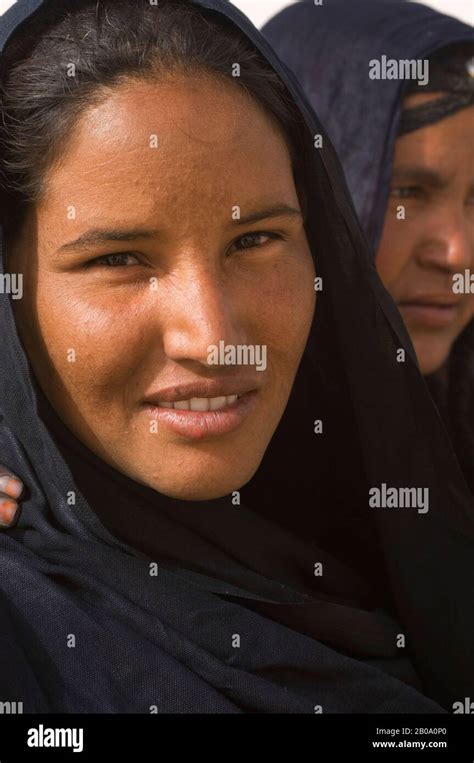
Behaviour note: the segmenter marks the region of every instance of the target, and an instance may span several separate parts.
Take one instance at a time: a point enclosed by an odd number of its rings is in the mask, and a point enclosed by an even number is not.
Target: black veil
[[[8,295],[0,294],[0,380],[0,459],[29,486],[18,526],[0,536],[0,604],[7,612],[0,628],[2,657],[15,641],[14,655],[0,681],[3,696],[20,670],[31,687],[25,712],[151,712],[244,712],[378,712],[438,712],[469,694],[473,672],[474,515],[470,496],[443,426],[418,369],[413,349],[395,306],[379,280],[353,207],[337,156],[296,81],[252,24],[233,6],[219,0],[196,0],[195,4],[222,14],[248,36],[283,79],[305,122],[304,163],[308,205],[307,234],[323,285],[311,334],[288,406],[257,475],[241,490],[242,504],[235,508],[228,497],[199,503],[175,501],[129,479],[95,457],[59,421],[37,386],[18,337]],[[369,507],[369,490],[382,486],[429,489],[429,511]],[[19,0],[0,20],[1,45],[32,12],[41,18],[42,2]],[[126,512],[131,500],[139,518],[132,529]],[[324,435],[314,435],[312,425],[315,418],[323,419]],[[71,490],[77,497],[73,506],[65,499]],[[322,564],[322,576],[314,576],[315,564]],[[322,147],[315,147],[315,135],[322,135]],[[77,647],[66,646],[72,633]]]
[[[425,59],[439,49],[452,44],[474,42],[474,33],[471,27],[457,19],[438,12],[429,6],[407,0],[327,0],[319,7],[309,0],[304,0],[280,12],[263,27],[262,33],[298,79],[313,108],[317,111],[331,138],[342,164],[356,210],[374,251],[380,241],[387,202],[394,146],[402,115],[402,96],[407,84],[403,79],[368,79],[369,61],[382,58],[400,60]],[[420,85],[420,93],[430,89],[429,82],[427,88]]]
[[[474,81],[469,62],[474,49],[474,33],[471,27],[457,19],[438,12],[431,7],[407,0],[326,0],[321,6],[305,0],[281,11],[264,26],[262,33],[297,78],[312,106],[325,126],[340,158],[355,207],[374,256],[380,243],[388,201],[396,138],[408,131],[436,122],[474,103]],[[427,384],[445,423],[470,490],[474,495],[474,319],[456,339],[444,370],[426,377]],[[426,67],[427,80],[420,86],[416,80],[386,77],[371,79],[368,73],[374,63],[388,61],[414,62]],[[403,106],[404,96],[418,92],[436,94],[430,103],[408,109]]]

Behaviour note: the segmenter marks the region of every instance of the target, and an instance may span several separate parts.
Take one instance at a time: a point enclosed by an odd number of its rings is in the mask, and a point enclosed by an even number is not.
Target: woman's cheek
[[[139,320],[140,312],[130,301],[114,299],[112,295],[106,298],[87,299],[70,293],[66,299],[45,300],[39,304],[38,312],[40,333],[55,373],[65,387],[76,395],[76,401],[82,397],[86,403],[95,399],[112,402],[116,390],[122,392],[146,352],[146,344],[142,326],[143,314]]]
[[[259,301],[261,313],[261,325],[265,327],[277,346],[287,346],[289,350],[293,349],[298,351],[298,345],[304,345],[307,337],[314,313],[316,301],[316,293],[314,287],[314,266],[310,255],[302,254],[296,258],[286,258],[277,264],[267,279],[261,282],[260,297]]]

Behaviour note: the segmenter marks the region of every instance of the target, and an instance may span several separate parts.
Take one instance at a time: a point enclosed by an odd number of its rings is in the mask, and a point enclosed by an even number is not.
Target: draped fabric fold
[[[443,14],[426,5],[408,0],[327,0],[320,6],[315,6],[312,0],[303,0],[278,14],[265,25],[261,31],[297,78],[328,132],[340,158],[357,212],[374,252],[380,241],[387,202],[395,139],[400,127],[402,95],[409,82],[402,77],[369,79],[371,61],[422,61],[440,48],[455,43],[474,42],[473,29],[458,19]],[[420,86],[420,92],[430,91],[429,84]]]
[[[0,699],[7,699],[16,675],[25,675],[25,712],[86,712],[169,713],[316,712],[441,712],[472,691],[474,611],[471,594],[474,584],[474,515],[469,495],[441,421],[428,394],[400,316],[376,274],[334,150],[295,79],[261,35],[235,7],[219,0],[195,0],[194,5],[222,14],[254,43],[286,84],[306,123],[305,182],[308,193],[307,237],[324,284],[311,333],[287,409],[255,477],[241,489],[238,503],[230,496],[198,503],[173,500],[124,476],[91,453],[58,418],[35,381],[17,333],[10,298],[0,294],[0,416],[0,460],[20,476],[28,488],[17,527],[0,535],[0,605],[9,614],[0,623],[1,664]],[[369,507],[369,488],[382,485],[429,487],[429,512]],[[39,0],[19,0],[0,20],[2,47],[20,23],[43,8]],[[314,419],[324,420],[324,436],[313,433]],[[323,149],[314,149],[314,134],[324,134]],[[406,349],[406,363],[395,361],[399,347]]]

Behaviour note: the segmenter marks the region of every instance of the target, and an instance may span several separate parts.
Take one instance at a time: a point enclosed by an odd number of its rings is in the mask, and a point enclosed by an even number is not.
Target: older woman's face
[[[422,373],[427,375],[437,371],[447,359],[453,344],[474,314],[474,295],[468,292],[458,294],[453,291],[453,274],[474,271],[474,143],[472,139],[474,124],[474,108],[470,107],[438,122],[400,137],[396,142],[392,171],[391,194],[376,262],[379,274],[398,305],[414,345]],[[432,94],[416,95],[406,99],[410,108],[433,98]],[[398,214],[400,206],[404,206],[404,217]]]
[[[161,83],[125,82],[82,116],[59,163],[49,170],[45,196],[28,218],[12,257],[12,269],[25,273],[25,296],[16,306],[19,331],[40,384],[65,423],[91,450],[125,474],[170,496],[193,500],[222,496],[242,486],[253,476],[283,413],[309,333],[315,305],[314,272],[286,143],[269,118],[235,86],[202,77],[190,79],[178,78]]]

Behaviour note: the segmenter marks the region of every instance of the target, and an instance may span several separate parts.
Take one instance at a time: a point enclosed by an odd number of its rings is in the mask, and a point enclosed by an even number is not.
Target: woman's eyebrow
[[[143,228],[119,229],[106,229],[94,228],[88,230],[79,236],[78,238],[63,245],[58,250],[59,252],[84,246],[89,246],[114,241],[131,241],[139,239],[151,239],[158,236],[161,232],[157,229]],[[275,204],[249,214],[234,221],[237,225],[247,225],[265,219],[276,217],[302,216],[301,211],[284,204]]]
[[[286,204],[273,204],[273,205],[266,207],[235,220],[236,224],[241,225],[246,225],[266,219],[276,217],[303,216],[301,211]]]
[[[392,181],[403,182],[412,182],[430,186],[437,189],[442,189],[449,184],[450,178],[442,176],[440,172],[429,167],[414,165],[404,165],[402,166],[393,168],[392,175]]]
[[[92,228],[83,233],[76,239],[61,246],[57,251],[63,251],[74,248],[84,246],[88,246],[113,241],[130,241],[142,238],[149,239],[158,235],[159,231],[155,229],[143,228],[117,229],[108,229]]]

